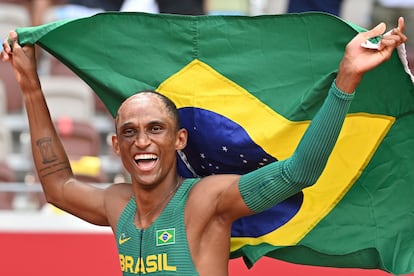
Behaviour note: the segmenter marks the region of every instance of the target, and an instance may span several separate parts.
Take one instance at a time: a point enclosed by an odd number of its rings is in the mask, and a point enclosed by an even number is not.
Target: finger
[[[404,38],[402,36],[398,35],[388,35],[383,37],[380,43],[380,46],[378,50],[382,50],[386,48],[388,48],[392,50],[400,45],[405,42]]]
[[[5,61],[9,60],[9,55],[3,50],[0,54],[0,59],[1,61]]]
[[[399,17],[398,22],[398,28],[400,32],[401,30],[401,33],[404,33],[405,27],[405,22],[404,17]]]
[[[395,38],[395,36],[399,36],[398,37],[398,39],[400,43],[400,44],[405,42],[407,41],[407,37],[400,28],[401,27],[399,27],[392,29],[391,35],[394,35],[394,38],[394,39],[397,39],[397,38]],[[404,26],[402,27],[403,29],[404,27]]]
[[[382,37],[382,40],[394,40],[398,42],[402,42],[404,41],[405,35],[401,33],[398,31],[394,32],[394,31],[390,34]]]
[[[8,41],[9,46],[10,44],[11,52],[13,52],[13,50],[17,45],[18,47],[18,40],[17,33],[15,31],[11,31],[9,34]]]
[[[9,39],[5,39],[2,44],[3,51],[2,49],[0,56],[0,57],[2,61],[6,61],[10,59],[10,55],[12,54],[12,50],[11,48]]]
[[[2,46],[3,48],[3,52],[8,53],[12,52],[11,51],[10,42],[9,44],[9,39],[5,39],[3,42]]]
[[[390,35],[395,35],[404,36],[403,30],[399,29],[402,28],[404,28],[404,26],[400,26],[395,28],[394,28],[388,32],[383,35],[384,37]]]
[[[386,24],[384,23],[380,23],[372,29],[362,33],[364,39],[368,39],[376,37],[381,35],[385,32],[386,28]]]
[[[391,47],[394,48],[398,46],[399,44],[399,40],[393,39],[385,39],[383,38],[380,43],[381,44],[379,50],[381,50],[387,47]]]
[[[407,36],[401,32],[398,28],[394,28],[391,33],[382,37],[381,43],[386,43],[384,42],[390,41],[388,44],[388,45],[392,45],[393,44],[391,41],[395,41],[396,45],[397,46],[398,46],[406,42],[407,40]]]

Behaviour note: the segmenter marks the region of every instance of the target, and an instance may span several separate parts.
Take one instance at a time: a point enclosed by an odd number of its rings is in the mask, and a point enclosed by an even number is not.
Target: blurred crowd
[[[7,36],[9,30],[23,26],[35,26],[63,19],[82,17],[106,11],[118,11],[179,14],[186,15],[250,15],[293,13],[311,11],[322,11],[341,17],[367,29],[381,22],[386,22],[389,29],[396,26],[398,16],[404,16],[406,21],[406,33],[409,38],[413,38],[414,14],[414,0],[283,0],[139,0],[0,0],[0,31],[3,38]],[[112,152],[110,143],[113,124],[112,118],[100,100],[89,88],[66,67],[44,51],[39,51],[39,68],[44,88],[48,101],[56,101],[57,110],[51,110],[58,132],[65,137],[66,145],[75,173],[78,177],[98,184],[111,182],[124,181],[128,176],[124,174],[119,160]],[[0,64],[0,209],[41,209],[45,202],[32,167],[27,125],[20,93],[15,91],[19,89],[8,64]],[[413,61],[414,51],[414,39],[406,44],[409,61]],[[65,106],[70,108],[59,107],[59,101]]]

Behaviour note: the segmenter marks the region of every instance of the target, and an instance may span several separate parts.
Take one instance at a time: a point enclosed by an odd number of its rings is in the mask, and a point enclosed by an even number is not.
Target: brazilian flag
[[[188,16],[135,13],[103,13],[91,17],[50,23],[42,26],[18,29],[20,44],[38,44],[65,64],[89,85],[103,101],[113,115],[126,97],[145,89],[154,89],[172,98],[179,108],[183,126],[189,130],[188,147],[177,155],[180,174],[190,177],[222,173],[244,173],[288,157],[292,154],[307,126],[321,105],[335,76],[346,45],[362,29],[333,16],[321,13],[266,15],[254,17],[240,16]],[[322,175],[315,185],[284,201],[265,212],[235,222],[232,229],[231,258],[242,257],[250,267],[263,255],[295,263],[339,267],[376,268],[397,274],[414,272],[414,94],[412,79],[407,69],[403,46],[392,55],[391,59],[366,75],[359,87],[334,150]]]

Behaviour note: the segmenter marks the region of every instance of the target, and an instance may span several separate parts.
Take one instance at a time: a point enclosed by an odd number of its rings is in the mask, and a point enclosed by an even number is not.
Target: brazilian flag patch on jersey
[[[157,230],[156,235],[157,237],[156,246],[161,246],[171,244],[175,244],[175,228],[171,228],[169,229]]]

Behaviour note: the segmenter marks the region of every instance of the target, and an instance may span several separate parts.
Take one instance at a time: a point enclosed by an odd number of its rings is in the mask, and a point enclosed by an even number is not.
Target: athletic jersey
[[[198,275],[191,257],[188,245],[184,220],[184,214],[185,206],[191,188],[197,183],[199,179],[187,179],[182,184],[175,194],[156,220],[147,229],[138,229],[134,224],[134,218],[137,210],[135,198],[131,198],[121,215],[117,225],[116,236],[118,250],[121,269],[124,275],[177,275],[181,276],[190,275]]]

